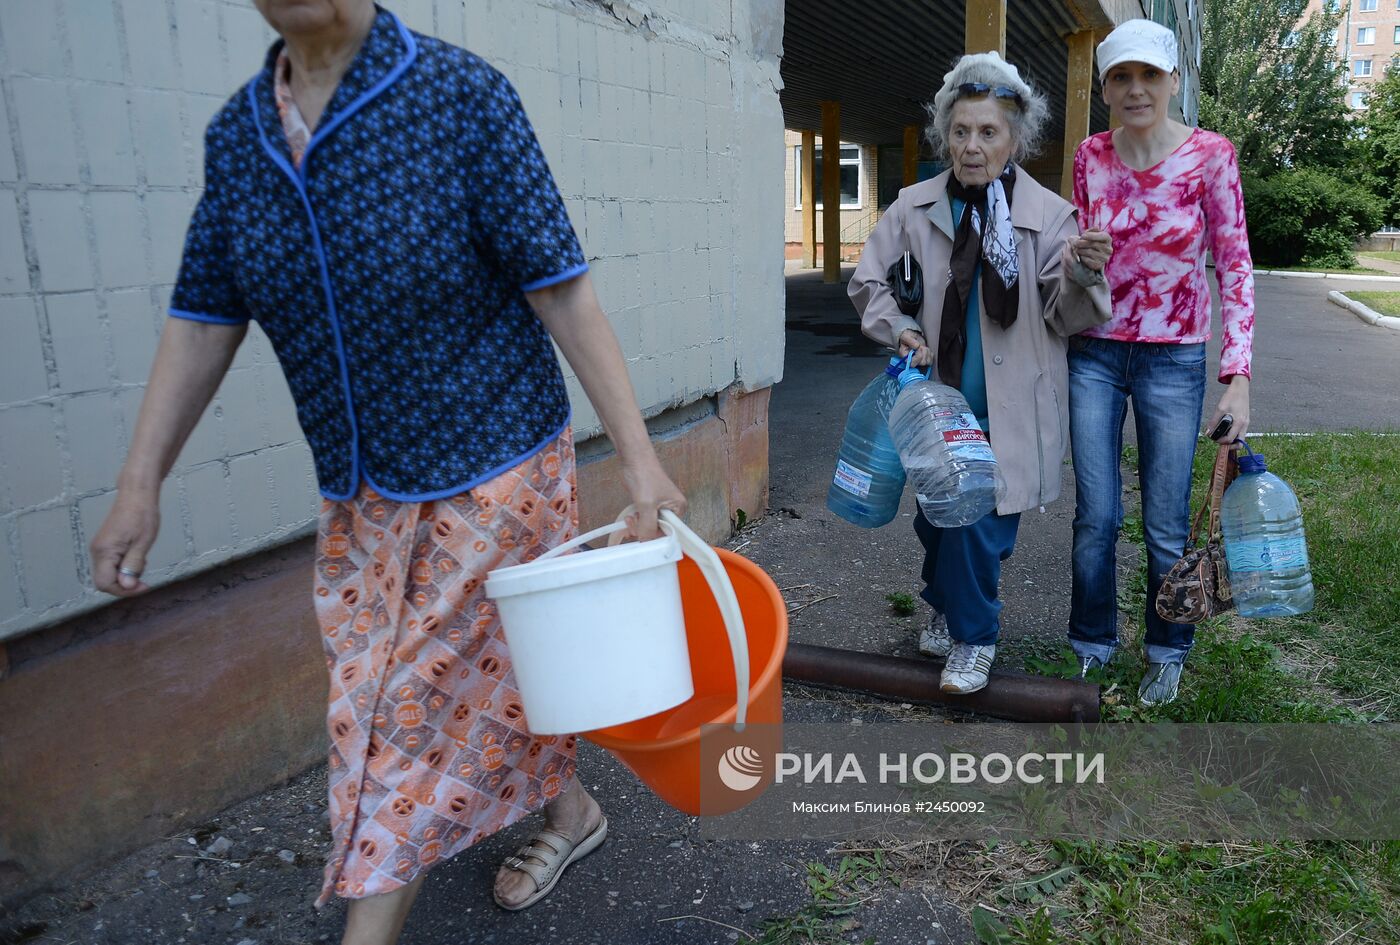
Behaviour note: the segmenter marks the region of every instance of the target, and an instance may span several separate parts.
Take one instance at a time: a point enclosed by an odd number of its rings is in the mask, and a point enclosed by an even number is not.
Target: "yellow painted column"
[[[840,281],[840,233],[841,227],[840,192],[840,104],[833,101],[823,101],[821,105],[822,111],[822,140],[823,160],[822,183],[823,205],[822,219],[823,239],[823,282],[835,283]]]
[[[816,135],[814,131],[804,130],[801,134],[801,149],[802,155],[800,168],[802,200],[802,221],[803,267],[809,269],[816,268],[816,198],[815,161]]]
[[[1006,0],[965,0],[965,53],[996,51],[1004,58],[1006,54]]]
[[[903,139],[903,186],[908,187],[917,182],[917,170],[919,151],[919,127],[914,125],[905,125]]]
[[[1073,183],[1072,178],[1074,157],[1078,146],[1089,135],[1095,40],[1095,34],[1091,29],[1072,34],[1067,38],[1068,60],[1066,83],[1066,105],[1060,194],[1067,200],[1071,199]]]
[[[1110,109],[1109,122],[1109,129],[1112,130],[1121,127],[1121,123]],[[1103,30],[1098,33],[1098,41],[1102,42],[1111,31]]]

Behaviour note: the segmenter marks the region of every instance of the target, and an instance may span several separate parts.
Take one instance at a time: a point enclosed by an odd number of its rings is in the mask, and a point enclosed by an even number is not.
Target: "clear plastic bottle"
[[[973,523],[995,509],[1000,479],[993,451],[963,395],[954,388],[929,379],[918,370],[905,370],[899,377],[900,392],[890,413],[889,428],[907,475],[917,493],[918,502],[926,518],[937,527],[957,527]]]
[[[899,390],[897,379],[905,359],[892,358],[886,370],[872,380],[854,402],[850,410],[827,503],[829,510],[855,525],[872,528],[887,524],[897,513],[905,482],[905,474],[888,428],[888,416]]]
[[[1280,478],[1267,471],[1264,456],[1251,453],[1239,459],[1239,475],[1226,491],[1221,504],[1221,525],[1232,593],[1238,612],[1245,617],[1271,617],[1301,614],[1313,610],[1314,593],[1300,508],[1294,493]]]

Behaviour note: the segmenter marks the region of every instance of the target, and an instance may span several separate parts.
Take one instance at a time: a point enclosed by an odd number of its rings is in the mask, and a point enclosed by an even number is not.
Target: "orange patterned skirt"
[[[365,485],[352,500],[322,502],[314,597],[329,667],[329,805],[333,842],[317,907],[336,894],[353,899],[385,893],[405,885],[427,869],[536,810],[558,795],[575,773],[575,737],[536,737],[529,734],[496,608],[484,595],[485,576],[496,567],[526,562],[569,539],[577,527],[572,436],[568,429],[556,440],[509,471],[468,492],[432,502],[401,502],[385,499]]]

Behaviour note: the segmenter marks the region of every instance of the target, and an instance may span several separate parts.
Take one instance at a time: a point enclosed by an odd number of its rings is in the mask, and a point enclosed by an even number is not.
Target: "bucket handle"
[[[741,610],[731,582],[721,560],[710,545],[696,534],[670,509],[661,509],[657,526],[676,537],[682,551],[694,561],[705,578],[720,610],[729,638],[736,679],[736,731],[742,731],[745,725],[749,694],[749,671],[748,644]],[[595,539],[625,530],[628,526],[626,519],[630,506],[616,521],[593,530],[553,548],[536,558],[536,562],[556,557]]]
[[[736,681],[736,732],[744,729],[749,698],[749,660],[748,643],[741,608],[723,563],[710,545],[688,528],[676,514],[667,508],[660,511],[662,523],[671,525],[683,551],[694,560],[705,578],[718,605],[729,637]]]

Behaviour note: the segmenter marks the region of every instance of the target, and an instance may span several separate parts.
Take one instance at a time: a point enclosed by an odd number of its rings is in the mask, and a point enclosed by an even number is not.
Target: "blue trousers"
[[[1205,345],[1125,342],[1079,337],[1071,338],[1069,358],[1072,453],[1077,492],[1073,531],[1071,612],[1068,631],[1070,644],[1080,657],[1095,656],[1106,662],[1118,644],[1116,544],[1123,520],[1121,458],[1128,397],[1132,397],[1139,453],[1139,474],[1148,571],[1144,642],[1150,662],[1184,662],[1194,642],[1194,626],[1165,622],[1156,612],[1155,599],[1163,577],[1182,553],[1189,533],[1191,481],[1206,379]]]
[[[999,632],[999,615],[1003,607],[998,596],[1001,563],[1013,553],[1020,517],[1020,513],[1003,516],[991,513],[971,525],[949,528],[935,527],[919,511],[914,520],[915,531],[926,551],[922,574],[926,586],[920,596],[935,609],[946,616],[949,635],[954,641],[977,645],[996,644]]]

